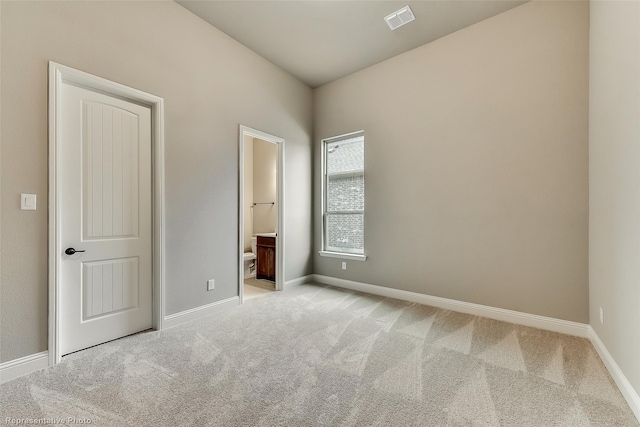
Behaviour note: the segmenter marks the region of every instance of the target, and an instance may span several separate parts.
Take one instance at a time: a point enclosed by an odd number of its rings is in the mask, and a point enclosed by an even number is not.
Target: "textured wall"
[[[593,1],[591,5],[590,50],[590,154],[589,158],[590,200],[590,317],[592,326],[637,392],[640,393],[640,340],[638,329],[640,322],[640,46],[640,1]],[[604,324],[600,322],[599,308],[604,310]]]
[[[365,130],[365,262],[349,261],[346,272],[340,269],[341,260],[314,256],[314,271],[320,274],[568,320],[588,323],[588,53],[589,3],[533,1],[317,89],[314,94],[315,194],[315,250],[320,250],[322,223],[320,216],[320,139]]]
[[[238,135],[240,123],[286,139],[287,236],[285,280],[311,273],[311,163],[312,93],[309,88],[173,2],[1,2],[2,180],[1,361],[47,350],[47,61],[52,60],[165,98],[166,115],[166,314],[171,314],[237,295],[238,253]],[[19,193],[37,193],[39,206],[36,212],[19,211]],[[206,292],[206,279],[216,278],[216,291]]]

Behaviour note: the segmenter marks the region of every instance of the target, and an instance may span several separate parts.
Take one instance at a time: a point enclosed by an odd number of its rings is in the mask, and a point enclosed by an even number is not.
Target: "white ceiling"
[[[362,69],[525,3],[528,0],[467,0],[378,1],[366,0],[344,1],[339,0],[255,1],[238,0],[227,1],[177,0],[178,3],[228,35],[312,87],[316,87]],[[383,18],[407,4],[413,9],[416,20],[394,31],[390,30]]]

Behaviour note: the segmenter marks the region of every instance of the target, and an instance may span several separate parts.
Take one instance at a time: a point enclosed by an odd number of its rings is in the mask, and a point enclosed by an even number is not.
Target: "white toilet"
[[[256,248],[257,238],[255,236],[251,238],[251,252],[246,252],[243,254],[244,262],[244,278],[255,277],[256,273],[255,272]]]

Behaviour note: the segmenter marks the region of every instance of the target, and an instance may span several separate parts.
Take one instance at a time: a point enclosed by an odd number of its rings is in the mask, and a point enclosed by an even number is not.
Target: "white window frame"
[[[321,211],[322,217],[322,249],[318,252],[320,256],[360,261],[365,261],[367,257],[363,249],[362,253],[343,249],[335,250],[327,247],[327,187],[328,183],[327,164],[327,148],[328,144],[343,140],[354,138],[360,136],[364,137],[364,131],[359,131],[325,139],[322,140],[321,155],[322,193],[321,201],[322,201]],[[365,208],[361,211],[353,211],[354,214],[365,214]],[[339,213],[348,213],[350,212],[342,211]],[[364,169],[362,173],[364,177]]]

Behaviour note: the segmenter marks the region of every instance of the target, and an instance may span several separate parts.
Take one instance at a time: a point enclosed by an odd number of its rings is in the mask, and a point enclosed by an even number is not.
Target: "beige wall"
[[[47,61],[52,60],[165,98],[166,113],[166,314],[171,314],[237,295],[238,253],[238,135],[240,123],[286,139],[287,232],[285,281],[311,273],[311,165],[312,93],[309,88],[173,2],[1,2],[1,49],[2,230],[1,291],[1,362],[47,350]],[[19,210],[19,193],[37,193],[39,210],[27,213]],[[216,278],[216,291],[206,292],[206,279]]]
[[[587,2],[533,2],[516,8],[320,88],[314,93],[315,171],[315,250],[321,242],[320,191],[320,139],[364,129],[365,135],[365,242],[366,262],[348,261],[346,272],[340,269],[341,260],[314,256],[314,273],[579,322],[588,322],[588,49],[589,7]]]
[[[590,256],[589,260],[590,296],[590,317],[592,326],[636,391],[640,392],[640,267],[640,1],[591,1],[590,52],[590,148],[589,154],[590,204]],[[604,323],[600,324],[599,315],[600,306],[604,312]]]
[[[277,157],[278,149],[277,145],[272,143],[255,138],[254,140],[253,185],[254,190],[253,194],[255,203],[268,202],[276,202],[277,198]],[[276,231],[278,204],[272,205],[258,205],[253,208],[254,221],[253,225],[254,233],[271,233]]]
[[[244,248],[244,252],[251,252],[251,238],[254,234],[253,229],[253,218],[252,220],[253,210],[252,206],[253,202],[253,157],[254,138],[248,136],[244,136],[244,199],[243,203],[244,213],[244,228],[243,232]]]

